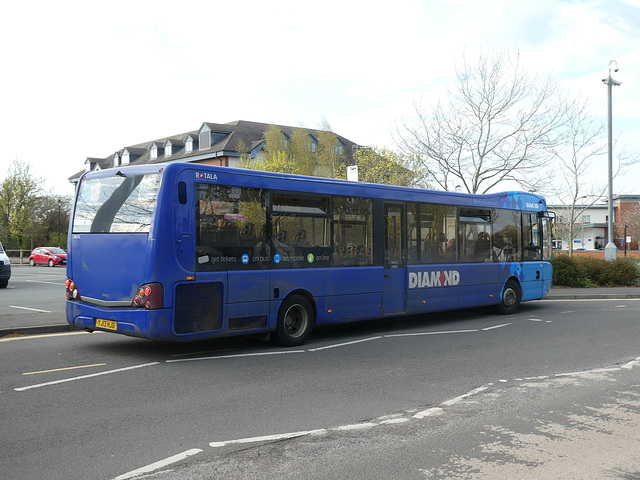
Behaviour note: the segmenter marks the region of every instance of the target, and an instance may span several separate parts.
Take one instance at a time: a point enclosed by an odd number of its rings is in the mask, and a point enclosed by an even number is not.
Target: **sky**
[[[395,148],[393,133],[400,121],[415,120],[413,106],[416,98],[436,102],[455,81],[455,69],[463,57],[477,58],[480,52],[505,51],[520,55],[521,64],[532,72],[551,73],[562,87],[588,101],[593,117],[607,121],[607,88],[603,83],[610,61],[615,59],[620,70],[612,76],[623,84],[613,88],[613,132],[619,142],[640,153],[640,0],[485,0],[407,0],[383,1],[325,0],[321,2],[281,1],[217,1],[111,0],[107,2],[33,0],[29,2],[5,2],[0,9],[0,64],[3,70],[0,82],[0,180],[14,159],[30,165],[34,173],[44,179],[47,192],[72,195],[73,189],[67,178],[82,170],[87,157],[104,158],[129,145],[199,129],[203,122],[222,123],[243,120],[318,128],[325,118],[335,132],[361,145]],[[640,163],[614,182],[614,193],[640,194]],[[596,182],[606,177],[606,156],[591,173]]]

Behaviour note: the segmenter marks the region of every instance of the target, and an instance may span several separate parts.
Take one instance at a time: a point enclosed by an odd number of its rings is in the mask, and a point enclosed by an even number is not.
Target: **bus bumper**
[[[132,308],[122,309],[106,309],[85,303],[74,301],[66,301],[66,314],[67,322],[75,327],[91,331],[104,331],[142,338],[156,338],[149,331],[150,320],[157,322],[164,316],[168,317],[165,321],[170,322],[171,309],[165,309],[150,311]]]

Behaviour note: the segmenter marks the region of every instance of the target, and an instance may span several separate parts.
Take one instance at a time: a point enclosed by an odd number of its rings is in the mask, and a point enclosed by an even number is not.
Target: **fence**
[[[9,258],[11,264],[29,264],[29,257],[32,251],[33,250],[22,250],[24,249],[16,250],[9,250],[5,249],[5,252]]]

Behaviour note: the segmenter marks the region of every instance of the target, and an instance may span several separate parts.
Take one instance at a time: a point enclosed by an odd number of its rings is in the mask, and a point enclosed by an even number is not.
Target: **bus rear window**
[[[73,233],[145,233],[149,232],[161,177],[159,173],[152,174],[110,177],[92,179],[83,181],[77,194],[75,212],[73,223]]]

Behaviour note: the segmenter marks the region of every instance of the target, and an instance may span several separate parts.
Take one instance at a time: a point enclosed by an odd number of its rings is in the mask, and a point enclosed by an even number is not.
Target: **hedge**
[[[633,258],[619,258],[613,261],[588,257],[571,257],[562,254],[554,256],[553,263],[553,284],[559,286],[577,287],[616,286],[640,286],[640,271],[637,259]]]

